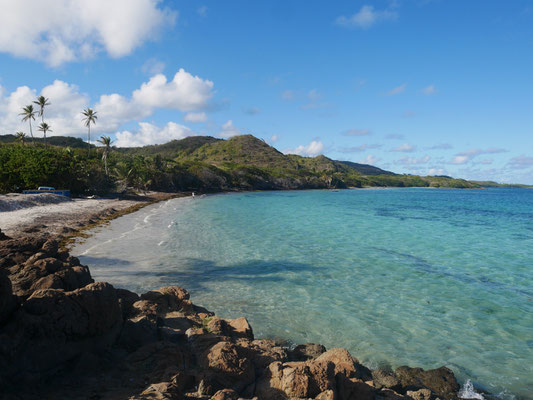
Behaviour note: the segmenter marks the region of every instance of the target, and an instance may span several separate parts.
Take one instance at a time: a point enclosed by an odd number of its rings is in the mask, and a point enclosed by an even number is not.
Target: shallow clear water
[[[154,205],[115,221],[73,250],[90,267],[94,277],[139,292],[166,285],[179,285],[189,289],[194,301],[224,317],[248,316],[257,337],[287,337],[297,343],[318,342],[330,347],[346,347],[361,361],[372,367],[408,365],[429,368],[445,365],[453,369],[461,380],[471,379],[491,392],[533,397],[533,190],[519,189],[451,190],[410,189],[246,193],[178,199]]]

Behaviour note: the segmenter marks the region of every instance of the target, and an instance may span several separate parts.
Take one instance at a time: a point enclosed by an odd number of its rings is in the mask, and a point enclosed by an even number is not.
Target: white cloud
[[[377,149],[382,147],[382,145],[378,144],[361,144],[363,145],[352,147],[342,147],[337,149],[338,152],[345,153],[350,153],[361,152],[372,149]]]
[[[405,83],[388,91],[386,95],[391,96],[403,93],[405,91],[407,84]]]
[[[533,157],[525,156],[526,155],[521,155],[511,159],[508,163],[508,166],[512,168],[513,169],[525,169],[531,167],[533,167]]]
[[[218,134],[218,136],[225,138],[229,138],[235,136],[237,136],[241,134],[240,130],[236,127],[234,125],[232,120],[228,120],[227,122],[222,125],[222,129]]]
[[[399,146],[392,149],[392,151],[397,152],[412,152],[416,150],[416,146],[411,145],[407,143],[403,143],[403,144]]]
[[[162,128],[150,123],[144,122],[139,122],[139,130],[135,132],[127,131],[117,132],[115,145],[119,147],[132,147],[166,143],[166,142],[173,140],[177,140],[196,135],[197,134],[188,127],[172,122],[168,122],[167,125]]]
[[[431,159],[432,158],[428,155],[425,156],[420,158],[409,157],[405,157],[397,161],[396,163],[402,165],[413,165],[428,164]]]
[[[452,149],[453,147],[451,144],[447,143],[443,143],[435,145],[426,148],[426,149],[431,150],[435,150],[439,149],[441,150]]]
[[[199,7],[197,10],[197,14],[202,17],[206,17],[207,15],[208,7],[204,5],[204,6]]]
[[[313,140],[313,141],[306,145],[301,145],[294,149],[288,149],[283,152],[286,154],[295,154],[303,156],[316,156],[322,153],[324,149],[324,146],[322,142],[317,140]]]
[[[259,114],[262,111],[259,108],[255,107],[251,107],[244,110],[244,113],[251,116]]]
[[[431,95],[436,93],[437,91],[434,85],[432,84],[422,89],[422,93],[426,95]]]
[[[388,139],[401,140],[405,138],[404,135],[398,134],[389,134],[384,138]]]
[[[367,155],[365,159],[359,160],[358,162],[363,164],[374,165],[381,159],[379,158],[378,158],[373,155],[369,154],[370,155]]]
[[[507,152],[507,150],[499,148],[490,148],[485,150],[481,149],[472,149],[465,152],[459,153],[454,156],[450,163],[458,165],[465,164],[467,163],[476,157],[480,155],[489,154],[493,154]]]
[[[279,139],[279,135],[272,135],[270,139],[270,142],[273,143],[277,142]]]
[[[397,12],[390,9],[386,9],[381,11],[375,10],[373,6],[364,4],[358,12],[349,17],[341,16],[337,18],[336,23],[341,26],[349,28],[355,28],[368,29],[379,21],[395,20],[398,16]]]
[[[290,90],[286,90],[284,91],[283,91],[281,96],[282,96],[283,99],[289,101],[294,99],[294,95],[295,95],[294,91]]]
[[[100,133],[111,134],[126,122],[135,121],[140,121],[153,114],[156,108],[170,108],[182,111],[188,111],[192,109],[199,111],[208,107],[208,101],[212,96],[213,83],[193,76],[181,69],[176,75],[173,81],[163,85],[153,85],[154,79],[162,80],[163,75],[157,75],[142,85],[140,89],[134,91],[130,98],[115,93],[101,95],[98,101],[91,107],[97,111],[98,121],[92,130],[95,134]],[[52,135],[84,136],[86,131],[81,121],[81,111],[91,105],[89,97],[85,94],[80,92],[78,86],[57,80],[43,88],[40,94],[50,99],[51,105],[45,108],[45,119],[52,127]],[[3,134],[20,130],[29,134],[28,122],[22,124],[19,114],[24,106],[32,103],[38,95],[37,90],[25,86],[21,86],[11,93],[7,93],[2,89],[0,93],[0,125]],[[188,113],[185,119],[191,122],[199,122],[203,119],[207,119],[205,112]]]
[[[447,175],[446,171],[444,169],[440,168],[430,168],[428,171],[427,175],[431,175],[433,176],[438,175],[442,176],[443,175]]]
[[[209,100],[213,95],[212,90],[214,85],[212,81],[204,80],[197,76],[193,76],[181,68],[175,75],[172,81],[168,82],[166,76],[162,74],[158,74],[154,76],[147,82],[142,84],[141,87],[133,92],[133,99],[136,103],[151,107],[175,109],[182,111],[195,111],[206,108]]]
[[[206,122],[208,117],[206,113],[205,112],[201,112],[199,113],[187,113],[184,118],[185,121],[195,123]]]
[[[164,62],[161,61],[154,58],[150,58],[142,65],[141,70],[142,72],[146,74],[151,75],[161,74],[164,70],[166,66]]]
[[[89,1],[79,0],[19,0],[15,1],[3,0],[0,16],[0,51],[19,57],[34,59],[46,62],[49,66],[58,66],[66,62],[89,58],[101,51],[106,51],[111,57],[116,58],[127,55],[146,41],[154,39],[162,28],[173,24],[177,16],[175,12],[159,7],[160,0],[93,0]]]
[[[50,99],[50,105],[45,108],[44,115],[44,119],[52,128],[51,136],[63,135],[82,136],[85,131],[81,119],[81,111],[87,106],[88,96],[79,92],[79,88],[75,85],[71,85],[60,80],[56,80],[50,85],[43,88],[40,94]],[[5,97],[0,97],[0,125],[6,133],[12,133],[19,130],[25,132],[29,135],[30,131],[28,122],[22,122],[20,114],[24,106],[31,104],[37,98],[37,91],[26,86],[21,86]],[[32,123],[34,136],[42,135],[37,131],[37,126],[41,123],[41,118],[36,115],[36,120]],[[37,111],[38,107],[34,105]]]
[[[371,135],[371,131],[367,129],[350,129],[343,132],[341,133],[345,136],[366,136]]]

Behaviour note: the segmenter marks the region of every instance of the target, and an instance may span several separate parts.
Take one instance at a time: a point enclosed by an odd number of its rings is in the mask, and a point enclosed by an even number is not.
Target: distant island
[[[96,148],[76,138],[56,136],[47,138],[47,146],[37,139],[30,143],[18,142],[15,135],[1,135],[0,140],[0,192],[4,193],[32,189],[44,185],[70,190],[75,195],[123,192],[129,189],[171,192],[189,191],[208,192],[260,190],[329,189],[378,187],[478,188],[497,185],[451,178],[447,176],[423,176],[398,174],[369,165],[331,159],[322,155],[315,157],[305,157],[282,153],[262,140],[250,135],[236,136],[226,140],[205,136],[193,136],[159,145],[129,148],[116,148],[109,145]]]

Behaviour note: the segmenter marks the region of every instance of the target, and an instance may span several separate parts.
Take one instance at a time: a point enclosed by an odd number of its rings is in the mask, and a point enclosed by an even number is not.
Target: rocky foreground
[[[401,367],[393,371],[371,370],[362,365],[345,349],[326,349],[321,345],[307,344],[288,349],[272,340],[255,339],[251,327],[245,318],[229,320],[219,318],[207,310],[192,303],[186,290],[179,287],[166,287],[139,295],[103,282],[94,282],[87,267],[59,247],[57,240],[42,233],[32,233],[13,240],[0,232],[0,398],[5,399],[280,399],[354,400],[359,399],[456,399],[459,387],[452,371],[444,367],[427,371],[417,368]]]

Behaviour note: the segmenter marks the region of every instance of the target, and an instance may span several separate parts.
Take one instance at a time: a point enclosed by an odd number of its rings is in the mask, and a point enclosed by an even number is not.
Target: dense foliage
[[[196,137],[170,142],[164,145],[127,149],[110,149],[104,153],[104,147],[89,153],[86,148],[54,146],[45,147],[37,142],[0,144],[0,192],[9,192],[48,186],[70,190],[75,194],[107,193],[116,191],[121,192],[129,188],[165,191],[192,191],[211,192],[231,190],[255,190],[363,187],[371,186],[386,187],[480,187],[467,181],[443,177],[424,177],[409,175],[398,175],[385,171],[379,175],[374,175],[381,170],[374,167],[335,161],[323,156],[310,158],[293,155],[284,155],[264,142],[250,135],[246,135],[224,140],[206,137]],[[356,169],[361,167],[368,175]],[[55,141],[71,141],[63,138]],[[107,171],[103,162],[107,161]]]

